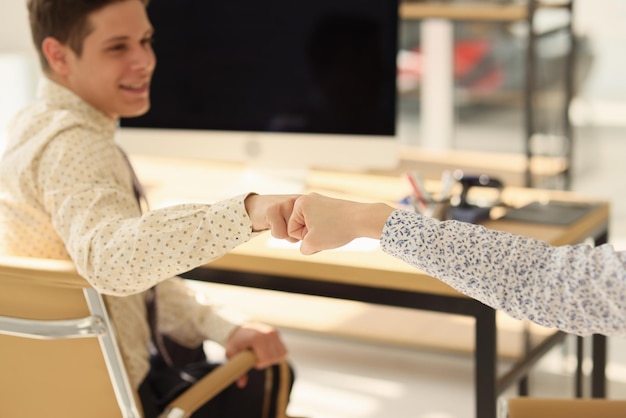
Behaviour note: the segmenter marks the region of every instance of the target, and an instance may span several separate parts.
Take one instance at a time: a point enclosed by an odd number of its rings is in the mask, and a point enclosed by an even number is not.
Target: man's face
[[[69,57],[69,70],[67,80],[71,89],[88,103],[113,118],[138,116],[148,111],[150,105],[149,88],[156,61],[151,45],[153,30],[146,13],[145,8],[139,0],[130,0],[113,3],[91,14],[89,20],[93,30],[84,40],[82,54],[79,58],[70,50]]]

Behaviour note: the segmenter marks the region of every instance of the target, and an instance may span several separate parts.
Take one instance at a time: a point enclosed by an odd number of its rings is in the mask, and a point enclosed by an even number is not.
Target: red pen
[[[416,200],[416,207],[420,213],[427,213],[428,209],[429,200],[427,196],[426,192],[421,183],[414,174],[410,173],[406,173],[406,176],[412,189],[414,196]]]

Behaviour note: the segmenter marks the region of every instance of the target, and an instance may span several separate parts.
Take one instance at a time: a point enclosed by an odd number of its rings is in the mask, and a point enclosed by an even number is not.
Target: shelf
[[[527,19],[528,15],[528,7],[525,5],[506,5],[484,4],[443,3],[401,2],[399,10],[400,19],[411,20],[416,20],[430,18],[439,18],[451,20],[476,21],[517,21]]]
[[[515,22],[513,21],[528,20],[530,12],[530,4],[525,3],[507,4],[470,3],[431,2],[401,1],[399,8],[399,15],[401,19],[410,20],[417,20],[429,18],[439,18],[451,20],[467,21]],[[571,1],[545,1],[543,2],[536,2],[531,6],[535,9],[569,9],[571,6]]]
[[[524,110],[524,127],[525,155],[520,156],[522,165],[512,171],[516,173],[524,173],[524,184],[528,187],[538,186],[542,175],[550,175],[560,187],[567,189],[570,185],[570,168],[572,156],[573,131],[567,110],[571,102],[574,92],[573,64],[575,60],[576,45],[572,25],[574,0],[519,0],[496,4],[478,0],[472,2],[403,0],[399,3],[399,18],[406,21],[433,19],[464,22],[503,23],[523,22],[527,25],[512,25],[513,28],[519,27],[526,30],[526,41],[525,82],[523,94]],[[534,152],[531,146],[532,138],[541,132],[534,114],[539,106],[539,98],[546,93],[539,84],[537,65],[537,44],[540,38],[545,38],[558,33],[565,33],[568,37],[568,49],[563,77],[564,101],[562,115],[562,130],[568,144],[563,155],[545,157]],[[564,16],[565,20],[556,25],[552,21],[550,27],[540,29],[538,14],[541,10],[553,11]],[[445,123],[433,124],[437,129],[427,131],[424,137],[448,137],[446,109],[438,113],[446,116],[438,119],[431,116],[432,120],[443,121]],[[444,74],[451,73],[447,57],[439,63],[445,70]],[[440,39],[443,32],[447,40],[442,45],[453,42],[447,39],[450,28],[446,32],[440,31],[431,39]],[[432,22],[438,30],[443,26],[438,23]],[[441,50],[433,47],[430,52]],[[448,92],[444,89],[444,98]],[[553,17],[554,13],[547,15]]]

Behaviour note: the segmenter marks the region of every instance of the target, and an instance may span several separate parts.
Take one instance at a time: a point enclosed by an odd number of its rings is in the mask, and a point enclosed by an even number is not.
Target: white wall
[[[37,56],[31,41],[26,6],[26,0],[0,0],[0,152],[3,148],[7,122],[16,111],[30,101],[34,95],[36,80],[39,74]]]
[[[0,52],[26,53],[32,53],[33,49],[32,45],[27,21],[26,0],[0,0]]]
[[[575,4],[577,31],[588,34],[591,41],[591,46],[594,57],[590,75],[582,91],[580,103],[587,113],[586,118],[595,125],[611,125],[626,126],[626,56],[623,52],[626,48],[626,0],[577,0]]]

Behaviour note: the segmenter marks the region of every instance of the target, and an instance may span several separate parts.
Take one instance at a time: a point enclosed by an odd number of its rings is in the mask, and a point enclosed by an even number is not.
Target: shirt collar
[[[81,112],[89,120],[98,125],[99,128],[115,130],[119,122],[111,118],[99,110],[90,105],[79,96],[70,90],[46,77],[42,77],[39,83],[37,93],[37,97],[44,100],[53,107],[63,109]]]

